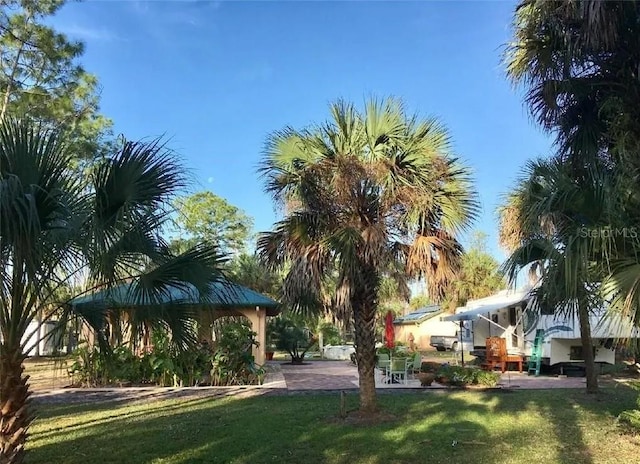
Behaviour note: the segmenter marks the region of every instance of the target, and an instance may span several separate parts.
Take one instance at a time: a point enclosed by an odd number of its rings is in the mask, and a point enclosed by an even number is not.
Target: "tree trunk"
[[[356,355],[359,378],[360,406],[360,410],[365,413],[373,413],[377,411],[377,401],[374,372],[375,368],[375,309],[373,305],[363,305],[353,307],[356,350]]]
[[[17,464],[23,462],[25,452],[24,448],[27,436],[28,428],[33,418],[30,409],[30,394],[28,382],[29,376],[23,375],[24,368],[23,363],[25,356],[19,347],[12,347],[0,342],[0,464]]]
[[[581,303],[578,309],[583,356],[585,365],[587,393],[598,393],[598,380],[595,366],[595,362],[589,315],[588,307]]]
[[[21,56],[26,45],[25,41],[21,38],[19,38],[20,42],[20,46],[16,54],[12,67],[11,72],[8,77],[7,86],[3,97],[2,106],[0,110],[0,121],[4,120],[10,100],[10,97],[13,90],[13,84],[14,84]],[[32,18],[32,12],[28,8],[24,24],[24,28],[27,29]]]

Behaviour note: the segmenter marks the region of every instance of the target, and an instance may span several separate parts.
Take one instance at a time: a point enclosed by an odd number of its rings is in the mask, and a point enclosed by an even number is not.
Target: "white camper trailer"
[[[53,321],[47,321],[41,324],[33,320],[29,325],[22,339],[24,346],[24,351],[29,357],[34,356],[47,356],[55,353],[60,335],[56,331],[57,322]]]
[[[548,365],[579,364],[583,362],[579,323],[577,317],[548,314],[533,306],[529,289],[516,291],[503,291],[493,296],[468,302],[466,306],[457,308],[456,314],[442,318],[451,321],[462,321],[464,326],[463,339],[466,345],[474,347],[474,354],[483,355],[486,348],[486,338],[497,336],[506,339],[507,354],[520,355],[526,359],[531,356],[537,330],[543,330],[542,363]],[[614,338],[639,337],[638,330],[627,328],[624,332],[620,325],[615,326],[604,324],[601,313],[591,315],[591,328],[596,362],[615,364]]]

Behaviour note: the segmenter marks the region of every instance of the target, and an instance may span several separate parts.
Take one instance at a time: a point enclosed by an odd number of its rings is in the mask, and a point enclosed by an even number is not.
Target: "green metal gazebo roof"
[[[123,308],[147,306],[161,306],[186,305],[210,309],[235,309],[261,307],[267,309],[267,315],[272,316],[279,314],[279,303],[247,287],[228,281],[220,281],[210,284],[209,295],[201,296],[193,286],[187,284],[172,287],[156,301],[146,303],[135,296],[131,283],[122,284],[110,289],[102,290],[71,300],[71,306],[80,306],[103,305],[116,308]]]

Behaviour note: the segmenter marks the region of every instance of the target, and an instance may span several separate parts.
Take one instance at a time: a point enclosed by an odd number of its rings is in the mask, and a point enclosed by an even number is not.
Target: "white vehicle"
[[[523,356],[525,360],[532,354],[536,332],[543,330],[542,363],[546,365],[566,365],[583,363],[582,347],[579,323],[575,315],[554,315],[536,307],[530,295],[531,289],[514,291],[505,290],[487,298],[469,301],[466,306],[457,308],[456,314],[444,317],[443,321],[461,321],[464,327],[463,336],[464,343],[474,347],[474,354],[483,355],[486,348],[486,338],[496,336],[506,338],[507,354]],[[615,352],[614,343],[615,339],[639,336],[638,329],[632,329],[629,325],[605,323],[602,318],[604,311],[591,315],[591,330],[595,353],[595,362],[601,363],[615,364]]]
[[[59,344],[55,338],[60,336],[55,333],[57,325],[57,321],[47,321],[39,325],[37,321],[33,321],[29,325],[22,339],[24,346],[24,351],[27,356],[46,356],[54,354]]]

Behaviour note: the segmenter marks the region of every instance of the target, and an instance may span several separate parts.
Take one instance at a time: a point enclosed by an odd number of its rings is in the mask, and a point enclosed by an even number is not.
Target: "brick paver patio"
[[[358,377],[357,368],[348,361],[310,361],[306,365],[298,366],[282,363],[274,367],[281,370],[288,391],[307,390],[325,390],[354,389],[358,387]],[[581,377],[551,376],[530,376],[525,373],[508,371],[502,374],[499,386],[503,388],[528,389],[585,388],[585,378]],[[417,380],[409,380],[408,384],[396,384],[390,385],[379,383],[376,387],[387,389],[419,388],[424,389]],[[441,389],[444,387],[435,383],[429,389]]]
[[[90,389],[78,388],[56,388],[34,392],[33,399],[39,403],[63,403],[117,401],[150,401],[175,397],[200,398],[226,396],[235,396],[242,397],[267,394],[272,395],[300,394],[318,392],[324,390],[354,390],[358,388],[358,378],[357,369],[350,361],[310,361],[304,365],[293,365],[271,360],[268,364],[268,373],[264,384],[259,386],[167,388],[161,387],[99,388]],[[502,375],[499,387],[506,389],[536,389],[585,388],[585,379],[581,377],[528,376],[528,374],[508,371]],[[418,380],[410,380],[407,385],[401,383],[391,385],[378,383],[376,387],[384,391],[400,391],[404,389],[411,389],[424,392],[431,390],[444,392],[449,388],[435,383],[430,387],[420,387]],[[601,377],[600,385],[609,385],[625,381]]]

